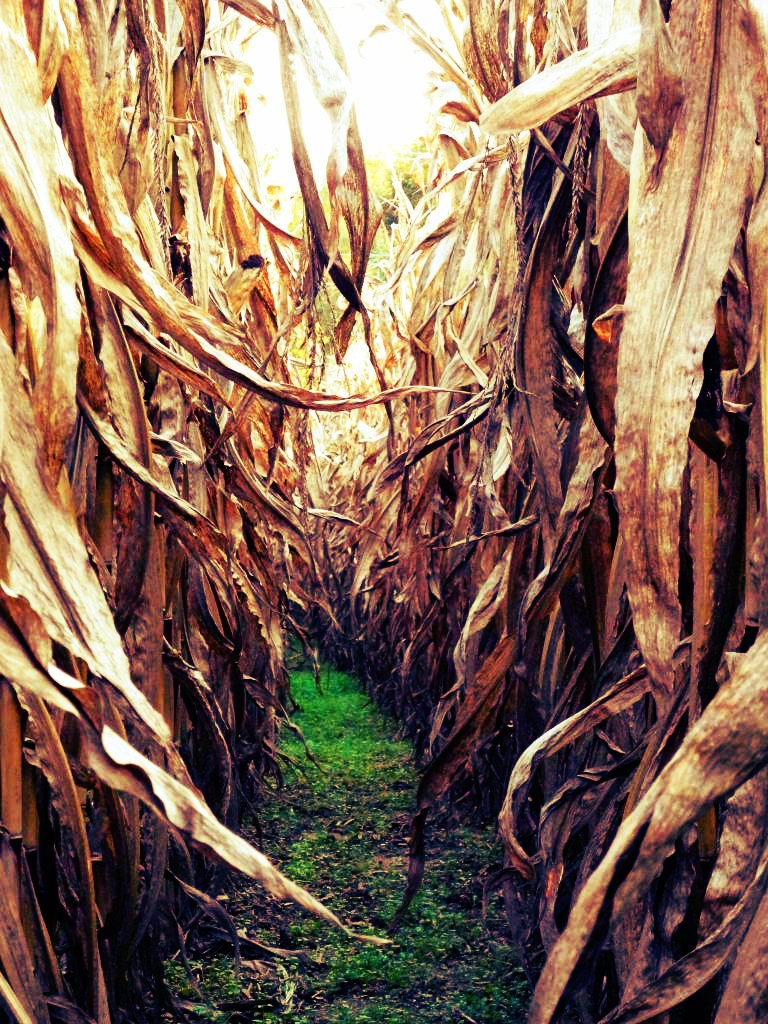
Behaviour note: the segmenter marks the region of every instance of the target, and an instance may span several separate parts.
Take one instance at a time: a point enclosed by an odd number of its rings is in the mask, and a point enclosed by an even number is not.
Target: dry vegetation
[[[768,258],[765,205],[766,14],[763,5],[611,0],[444,3],[445,39],[432,40],[408,14],[391,14],[432,57],[442,91],[429,188],[413,209],[402,191],[386,286],[373,304],[363,287],[378,216],[372,201],[338,38],[315,1],[185,0],[11,0],[0,15],[0,386],[2,390],[0,614],[0,894],[0,1016],[18,1022],[139,1020],[163,946],[181,934],[217,857],[326,917],[333,917],[235,832],[275,760],[276,729],[288,695],[282,643],[286,626],[354,669],[409,729],[426,758],[413,825],[407,901],[420,882],[428,814],[440,800],[499,816],[507,864],[498,881],[537,982],[531,1021],[761,1021],[768,989],[765,944],[768,656],[763,632],[766,555],[763,363]],[[261,141],[249,131],[248,33],[274,34],[305,220],[301,235],[279,224],[260,179]],[[332,347],[340,360],[353,342],[366,348],[378,394],[348,399],[322,393],[318,300],[338,296]],[[325,184],[315,180],[302,130],[294,63],[303,61],[332,123]],[[384,413],[333,420],[378,403]]]

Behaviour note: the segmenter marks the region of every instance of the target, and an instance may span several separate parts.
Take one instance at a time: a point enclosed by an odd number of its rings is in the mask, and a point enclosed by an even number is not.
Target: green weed
[[[264,997],[254,1020],[290,1024],[337,1024],[375,1022],[390,1024],[439,1024],[470,1019],[480,1024],[523,1024],[529,995],[515,949],[506,938],[501,902],[489,894],[483,915],[483,879],[501,865],[501,851],[491,830],[445,823],[432,831],[425,880],[392,944],[381,947],[353,940],[306,913],[284,905],[267,904],[266,922],[253,912],[249,933],[261,942],[291,948],[305,961],[279,962],[273,973],[249,981],[247,993]],[[285,763],[283,788],[265,803],[258,818],[265,852],[294,880],[308,887],[355,930],[385,935],[403,893],[410,816],[413,810],[416,772],[410,745],[392,738],[396,726],[376,709],[348,675],[325,670],[318,688],[311,674],[298,672],[292,676],[292,690],[300,710],[293,716],[311,753],[308,757],[302,740],[285,728],[279,745]],[[250,906],[249,889],[243,898],[232,896],[234,906]]]
[[[282,853],[282,868],[326,901],[345,921],[362,930],[371,922],[382,935],[399,904],[404,887],[409,819],[413,809],[416,772],[410,744],[393,739],[394,723],[380,713],[348,675],[326,670],[318,689],[310,673],[295,673],[291,685],[300,710],[294,717],[317,764],[307,761],[301,742],[286,731],[281,750],[294,762],[286,771],[285,797],[295,813],[287,816],[285,804],[276,801],[263,811],[261,829]],[[352,941],[305,916],[293,922],[289,930],[292,941],[322,962],[325,973],[308,995],[315,1009],[304,1016],[301,1009],[289,1018],[292,1022],[407,1021],[411,1024],[467,1019],[461,1013],[485,1024],[524,1022],[529,992],[515,950],[504,938],[504,923],[498,902],[482,916],[482,879],[500,864],[501,852],[490,830],[456,825],[440,830],[429,856],[424,886],[411,906],[402,929],[390,947],[368,947]]]
[[[241,984],[235,973],[232,958],[227,956],[217,956],[206,960],[194,960],[189,962],[189,970],[178,960],[168,961],[165,966],[165,981],[170,990],[179,998],[191,1004],[190,1009],[200,1020],[214,1024],[227,1024],[231,1014],[216,1009],[216,1005],[241,996]]]

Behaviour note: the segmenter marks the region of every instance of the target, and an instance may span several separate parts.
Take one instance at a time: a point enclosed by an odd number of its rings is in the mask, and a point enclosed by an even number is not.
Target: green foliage
[[[262,944],[281,947],[288,953],[269,970],[237,980],[226,956],[192,968],[202,1001],[179,964],[168,964],[166,979],[172,990],[203,1019],[225,1024],[229,1017],[220,1008],[242,996],[252,1008],[253,1020],[303,1024],[375,1022],[390,1024],[434,1024],[469,1019],[488,1024],[523,1024],[529,995],[516,948],[507,940],[500,898],[490,893],[483,912],[483,879],[500,866],[501,850],[491,832],[449,822],[435,829],[424,886],[410,907],[403,926],[391,944],[377,947],[349,937],[306,913],[271,903],[253,908],[258,897],[252,889],[232,894],[231,910],[240,905],[253,922],[245,931]],[[279,749],[285,764],[284,787],[267,801],[259,817],[262,849],[293,879],[305,885],[358,931],[383,936],[402,898],[415,768],[410,744],[392,737],[396,723],[384,717],[348,675],[325,671],[318,686],[310,673],[294,673],[291,687],[299,709],[293,717],[297,732],[284,728]]]
[[[422,144],[385,161],[380,159],[369,160],[366,165],[370,190],[376,197],[382,209],[382,220],[373,244],[369,260],[369,277],[374,280],[384,280],[386,276],[386,266],[390,253],[390,235],[395,225],[408,216],[407,207],[402,198],[404,194],[411,206],[415,206],[427,191],[426,170],[430,157]]]
[[[505,941],[501,905],[490,896],[485,920],[482,911],[482,880],[500,860],[500,849],[491,833],[453,823],[442,829],[431,853],[425,885],[411,906],[403,928],[390,947],[368,946],[349,939],[304,914],[287,928],[291,941],[321,965],[320,977],[303,978],[295,1012],[277,1018],[299,1024],[320,1021],[440,1022],[468,1016],[488,1024],[524,1021],[528,992],[515,948]],[[292,761],[286,773],[287,803],[272,802],[262,817],[262,831],[286,853],[280,867],[330,904],[352,926],[364,932],[373,921],[380,935],[393,916],[403,893],[409,817],[413,806],[414,759],[408,743],[391,738],[396,724],[379,713],[348,675],[325,671],[318,687],[310,673],[295,673],[291,685],[300,709],[294,718],[316,763],[308,760],[301,738],[285,732],[280,749]]]
[[[227,1024],[231,1015],[215,1008],[216,1006],[239,997],[241,992],[241,984],[235,973],[232,958],[227,956],[218,956],[205,960],[194,960],[189,962],[188,969],[178,960],[168,961],[165,965],[165,983],[178,999],[191,1002],[194,1015],[202,1021],[207,1021],[213,1024]]]
[[[424,147],[416,146],[386,161],[378,159],[368,161],[366,165],[370,190],[375,194],[383,208],[383,222],[388,229],[399,220],[401,211],[397,196],[396,181],[412,206],[415,206],[425,193],[424,169],[428,156]]]

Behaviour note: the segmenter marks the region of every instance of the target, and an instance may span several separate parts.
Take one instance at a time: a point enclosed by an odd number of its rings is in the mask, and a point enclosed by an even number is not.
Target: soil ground
[[[529,993],[517,952],[508,935],[501,897],[485,884],[501,866],[501,851],[490,828],[472,827],[443,819],[430,829],[424,883],[388,946],[374,945],[353,939],[292,905],[275,900],[248,879],[229,880],[221,897],[241,936],[239,970],[229,946],[183,965],[178,958],[167,966],[166,978],[176,996],[177,1009],[189,1018],[229,1024],[258,1021],[303,1024],[386,1022],[393,1024],[441,1024],[464,1021],[486,1024],[523,1024]],[[416,770],[410,744],[392,737],[397,724],[380,713],[349,675],[325,670],[318,686],[310,673],[294,673],[291,686],[299,709],[292,719],[302,735],[284,729],[280,749],[285,768],[283,786],[273,791],[245,834],[286,873],[326,903],[351,929],[385,938],[404,891],[409,819],[414,807]]]

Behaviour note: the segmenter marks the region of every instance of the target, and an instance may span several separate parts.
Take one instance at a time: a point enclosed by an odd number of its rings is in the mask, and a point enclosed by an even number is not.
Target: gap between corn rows
[[[430,834],[426,879],[391,946],[379,947],[358,943],[289,904],[281,904],[245,878],[227,879],[221,896],[241,935],[241,964],[237,972],[231,951],[211,952],[191,961],[192,979],[177,959],[168,964],[166,977],[177,998],[176,1014],[223,1024],[278,1021],[299,1024],[387,1022],[391,1024],[445,1024],[454,1020],[484,1024],[523,1024],[530,995],[514,944],[508,939],[501,899],[495,891],[484,892],[484,883],[501,865],[501,851],[491,828],[463,825],[444,816]],[[299,708],[292,717],[303,738],[284,727],[279,745],[285,784],[269,796],[245,834],[294,879],[310,889],[354,929],[384,935],[403,893],[409,820],[414,804],[416,769],[410,743],[393,737],[398,726],[373,705],[351,676],[325,668],[318,687],[311,672],[292,674],[292,692]]]

